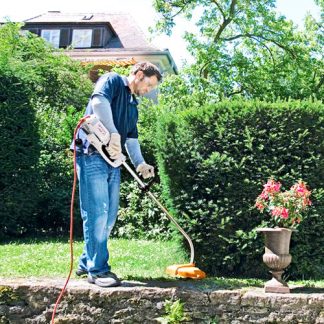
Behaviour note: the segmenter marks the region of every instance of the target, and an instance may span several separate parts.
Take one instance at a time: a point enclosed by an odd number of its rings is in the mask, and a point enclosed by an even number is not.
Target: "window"
[[[72,42],[72,46],[76,48],[89,48],[91,47],[92,35],[92,29],[76,29],[74,30],[73,31]]]
[[[103,28],[95,28],[94,27],[93,32],[92,47],[102,47],[103,45]]]
[[[60,48],[65,48],[69,46],[71,41],[70,42],[71,37],[70,35],[71,29],[67,28],[63,28],[61,29],[60,38],[60,45],[59,43]]]
[[[55,47],[58,48],[59,46],[60,34],[60,30],[45,30],[45,29],[41,31],[41,37],[43,38],[50,43]]]

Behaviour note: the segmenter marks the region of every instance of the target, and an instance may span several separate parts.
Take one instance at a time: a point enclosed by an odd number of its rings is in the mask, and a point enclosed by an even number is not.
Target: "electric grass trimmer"
[[[178,264],[167,267],[166,273],[170,275],[184,278],[201,279],[206,277],[206,274],[194,265],[194,249],[192,241],[188,235],[153,194],[149,189],[147,184],[142,181],[139,177],[126,162],[126,157],[122,154],[114,161],[111,160],[107,151],[107,143],[109,142],[110,136],[109,132],[95,115],[89,115],[80,126],[82,130],[86,133],[87,139],[92,146],[94,146],[104,159],[108,163],[114,167],[118,167],[122,164],[137,182],[142,190],[147,193],[150,197],[174,224],[184,237],[185,237],[189,244],[191,253],[190,263],[186,264]]]

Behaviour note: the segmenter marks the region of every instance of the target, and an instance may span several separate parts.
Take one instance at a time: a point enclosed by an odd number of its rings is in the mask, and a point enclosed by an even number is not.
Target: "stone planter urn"
[[[288,285],[281,277],[284,270],[291,262],[292,257],[289,253],[291,235],[293,230],[285,228],[260,228],[256,230],[263,233],[265,238],[265,252],[263,255],[263,261],[270,270],[272,274],[272,279],[265,283],[265,292],[278,293],[289,293],[290,291]]]

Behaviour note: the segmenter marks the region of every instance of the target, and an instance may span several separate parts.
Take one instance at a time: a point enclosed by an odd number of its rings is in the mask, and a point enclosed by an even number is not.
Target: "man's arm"
[[[127,138],[125,146],[132,163],[136,169],[137,172],[141,174],[144,179],[151,178],[149,177],[154,177],[154,167],[146,163],[142,155],[139,142],[137,138]]]
[[[137,168],[141,163],[145,163],[144,159],[142,155],[139,142],[137,138],[127,138],[125,146],[128,154],[134,167]]]
[[[91,101],[94,113],[98,118],[104,125],[108,130],[110,134],[113,133],[118,133],[118,132],[114,124],[112,112],[110,103],[104,96],[98,95],[94,95],[94,96]]]
[[[109,154],[112,159],[117,159],[119,155],[120,155],[122,151],[121,146],[121,141],[120,136],[114,124],[112,112],[110,103],[104,96],[98,95],[94,95],[92,99],[92,105],[94,113],[96,116],[103,124],[108,130],[110,134],[110,139],[107,150]]]

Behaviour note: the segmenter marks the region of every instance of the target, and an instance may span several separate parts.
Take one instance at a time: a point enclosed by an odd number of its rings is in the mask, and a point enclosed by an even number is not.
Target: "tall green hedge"
[[[262,264],[263,238],[253,230],[269,219],[254,208],[255,199],[262,190],[262,186],[271,175],[281,181],[286,188],[302,177],[313,191],[313,206],[309,211],[307,220],[302,223],[298,232],[293,234],[292,247],[293,261],[288,273],[293,277],[324,277],[324,245],[324,193],[323,189],[324,171],[323,156],[324,122],[324,107],[322,103],[302,102],[272,103],[236,101],[207,105],[198,109],[189,109],[182,111],[169,112],[161,116],[157,136],[157,154],[164,194],[170,205],[176,212],[179,221],[192,238],[196,248],[196,258],[198,265],[210,274],[219,275],[236,275],[263,276],[266,272]]]
[[[64,226],[68,229],[69,217],[69,211],[72,177],[72,159],[68,152],[68,147],[71,140],[71,135],[78,119],[81,115],[88,97],[91,93],[92,85],[87,76],[87,71],[78,63],[49,46],[42,38],[37,37],[33,34],[21,35],[19,24],[8,23],[0,27],[0,107],[1,117],[0,121],[1,131],[0,160],[0,239],[6,236],[17,236],[25,233],[47,231],[51,230],[55,231]]]
[[[1,98],[0,107],[1,115],[0,124],[1,134],[0,157],[0,202],[1,206],[0,211],[0,232],[14,233],[23,231],[27,226],[35,221],[34,212],[38,202],[34,199],[26,199],[26,197],[37,197],[39,193],[37,184],[38,180],[38,176],[36,171],[38,159],[40,155],[39,137],[37,124],[35,122],[35,112],[28,101],[28,93],[22,84],[23,91],[15,93],[11,93],[11,85],[15,83],[19,84],[20,80],[11,74],[0,76],[0,88]]]

